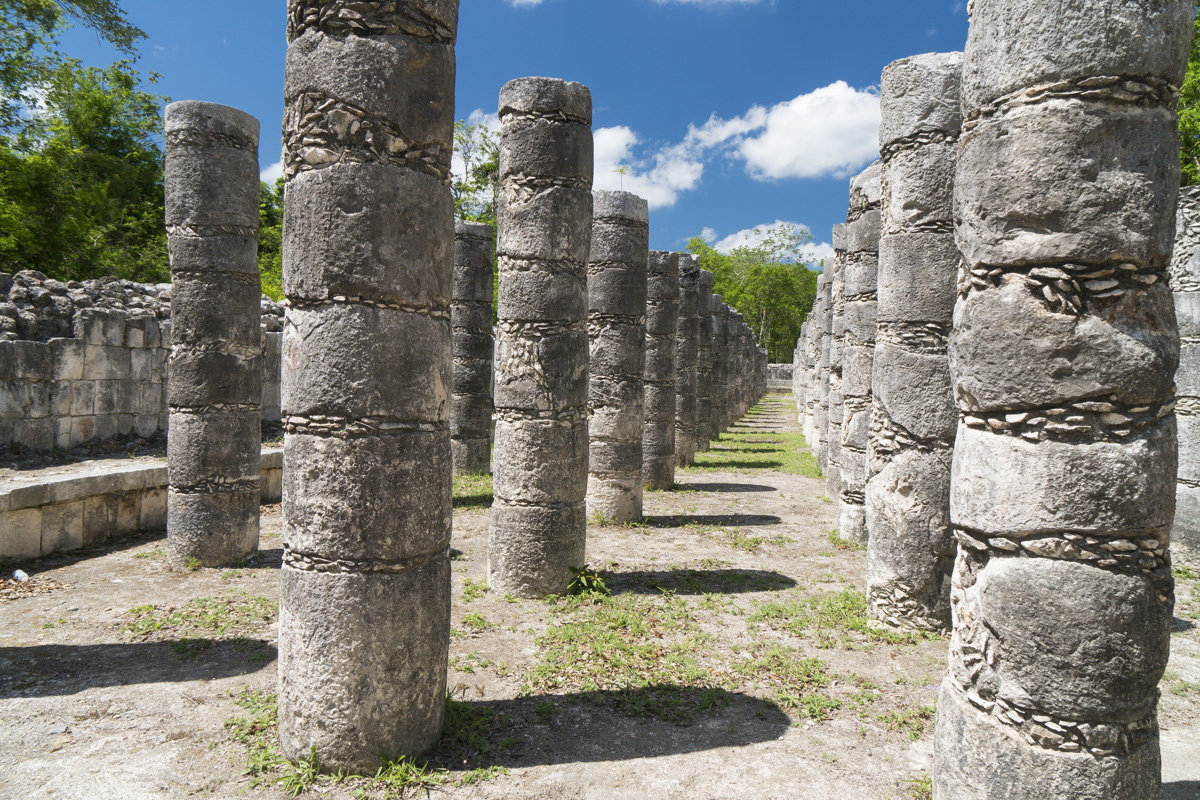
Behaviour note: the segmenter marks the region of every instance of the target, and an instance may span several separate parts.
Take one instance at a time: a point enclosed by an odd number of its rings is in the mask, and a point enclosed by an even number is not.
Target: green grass
[[[728,533],[728,544],[735,549],[741,550],[750,553],[757,554],[764,545],[779,546],[795,543],[795,539],[780,535],[767,537],[763,536],[755,536],[743,534],[739,529],[730,529]]]
[[[490,507],[493,500],[492,476],[488,474],[458,474],[453,476],[452,483],[453,498],[452,503],[454,508],[480,509]]]
[[[469,603],[481,598],[488,592],[488,585],[483,581],[477,581],[470,578],[466,578],[463,583],[462,602]]]
[[[820,659],[804,656],[792,647],[772,646],[759,655],[735,666],[735,672],[745,678],[764,680],[774,685],[773,698],[780,706],[805,718],[820,720],[830,719],[833,712],[842,707],[842,702],[825,691],[831,683],[831,676],[826,665]]]
[[[183,660],[194,658],[213,644],[214,640],[226,640],[249,661],[266,661],[271,657],[269,647],[265,641],[247,636],[274,622],[278,613],[277,601],[239,591],[232,591],[220,597],[193,599],[182,607],[143,605],[128,609],[124,615],[130,619],[120,628],[129,638],[151,641],[170,641],[173,652]]]
[[[165,555],[161,548],[156,547],[152,549],[134,554],[134,558],[150,560],[158,560],[163,559]]]
[[[839,533],[838,529],[833,529],[827,534],[829,542],[837,549],[855,552],[865,552],[867,548],[865,544],[842,538]]]
[[[680,690],[689,689],[703,690],[719,688],[711,672],[700,663],[709,639],[698,626],[688,602],[668,594],[607,596],[594,594],[549,598],[548,605],[557,623],[536,640],[541,656],[529,675],[526,691],[542,694],[558,691],[606,692],[618,709],[633,716],[645,716],[682,723],[690,721],[700,694]]]
[[[878,715],[877,720],[885,723],[890,730],[907,733],[910,741],[918,741],[926,731],[929,725],[933,721],[936,708],[932,705],[922,705]]]
[[[751,624],[765,624],[772,628],[813,640],[822,648],[840,647],[850,649],[870,647],[877,643],[912,644],[921,641],[927,635],[911,632],[899,633],[871,626],[868,621],[866,596],[855,589],[847,588],[837,592],[814,595],[791,595],[759,602],[749,620]]]
[[[933,790],[931,777],[927,775],[923,775],[908,782],[909,788],[909,800],[933,800]]]
[[[444,734],[427,762],[403,758],[383,762],[373,775],[357,775],[344,771],[322,775],[322,765],[315,749],[305,758],[288,762],[278,744],[278,712],[276,695],[246,688],[233,701],[245,712],[226,721],[225,726],[231,739],[246,747],[245,773],[253,786],[274,785],[293,797],[313,789],[324,790],[335,784],[347,786],[354,798],[401,798],[415,791],[429,791],[445,785],[462,786],[473,785],[508,773],[508,767],[495,763],[477,763],[486,756],[502,753],[519,745],[521,740],[505,735],[509,720],[490,706],[459,701],[447,694]]]

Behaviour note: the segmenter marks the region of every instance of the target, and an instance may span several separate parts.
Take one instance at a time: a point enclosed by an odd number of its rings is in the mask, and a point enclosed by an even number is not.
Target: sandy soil
[[[458,711],[479,722],[476,738],[447,744],[433,762],[445,782],[429,792],[454,798],[919,798],[931,757],[929,712],[945,662],[945,640],[887,641],[853,623],[848,614],[863,592],[863,553],[830,541],[837,517],[822,480],[782,471],[762,453],[789,448],[796,429],[789,397],[774,394],[737,431],[764,433],[749,459],[736,442],[723,443],[707,468],[681,471],[678,490],[646,496],[647,526],[590,526],[589,558],[614,594],[606,600],[515,601],[485,590],[487,494],[459,500],[455,515],[454,608],[449,679]],[[275,611],[281,520],[279,507],[265,507],[261,551],[244,569],[171,572],[163,562],[161,537],[22,565],[34,578],[25,584],[0,583],[0,798],[283,798],[278,765],[250,775],[251,752],[226,724],[249,713],[237,702],[246,689],[272,693],[275,679]],[[1200,581],[1179,579],[1172,661],[1162,689],[1164,799],[1200,797]],[[386,797],[382,783],[322,780],[307,789],[315,797]],[[491,777],[457,787],[471,771],[489,767]]]

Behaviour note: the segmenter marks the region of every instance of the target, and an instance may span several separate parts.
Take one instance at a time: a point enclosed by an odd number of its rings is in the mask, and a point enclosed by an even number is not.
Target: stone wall
[[[68,450],[88,443],[129,436],[148,438],[167,430],[166,359],[170,346],[170,284],[147,285],[113,279],[63,283],[30,270],[11,275],[0,273],[0,453],[10,449],[37,452]],[[263,421],[280,420],[280,339],[282,308],[264,296],[261,325],[264,352]]]

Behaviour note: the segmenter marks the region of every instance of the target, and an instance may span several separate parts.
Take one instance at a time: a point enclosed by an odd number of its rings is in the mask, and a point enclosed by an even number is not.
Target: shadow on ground
[[[773,492],[778,491],[775,487],[764,485],[713,482],[715,483],[696,483],[676,484],[680,490],[721,493],[740,493]]]
[[[277,655],[275,646],[261,639],[247,638],[217,640],[202,638],[191,638],[174,641],[117,643],[85,645],[42,645],[0,648],[0,698],[37,696],[42,697],[71,695],[92,688],[172,682],[202,681],[253,673],[274,661]]]
[[[492,492],[487,492],[460,496],[455,496],[452,502],[453,508],[481,508],[490,507],[493,502],[494,496]]]
[[[775,591],[793,588],[798,584],[795,580],[776,572],[757,570],[727,569],[707,570],[675,569],[671,570],[637,571],[613,573],[604,571],[603,576],[606,584],[613,594],[638,594],[657,595],[661,593],[670,593],[682,595],[698,595],[714,593],[745,593]]]
[[[741,460],[734,458],[726,459],[706,458],[703,463],[689,465],[686,469],[707,470],[752,469],[777,469],[783,466],[783,462],[778,460]]]
[[[791,719],[776,704],[723,689],[660,684],[636,688],[521,697],[508,700],[455,702],[458,713],[467,718],[490,717],[491,727],[507,733],[520,732],[521,736],[483,754],[476,750],[461,755],[461,746],[447,736],[434,757],[435,762],[453,763],[455,770],[484,766],[522,767],[638,759],[749,745],[781,738],[791,726]]]
[[[1161,796],[1162,800],[1200,800],[1200,781],[1179,781],[1163,784]]]
[[[689,525],[712,526],[764,526],[781,524],[782,520],[779,516],[766,514],[686,514],[682,515],[670,515],[646,516],[643,520],[642,524],[647,527],[656,528],[668,528],[683,527]]]

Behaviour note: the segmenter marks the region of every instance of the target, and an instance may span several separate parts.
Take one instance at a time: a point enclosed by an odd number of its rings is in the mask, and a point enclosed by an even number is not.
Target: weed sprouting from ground
[[[467,577],[463,582],[462,602],[469,603],[481,598],[488,592],[488,584],[484,581],[477,581]]]
[[[827,534],[828,539],[833,546],[838,549],[854,552],[862,552],[866,551],[866,545],[862,543],[847,539],[841,537],[838,529],[833,529]]]
[[[909,781],[909,800],[932,800],[933,796],[932,781],[930,776],[926,775],[922,775]]]
[[[838,592],[809,596],[784,597],[760,602],[750,618],[751,624],[764,623],[774,629],[786,631],[798,636],[813,639],[820,648],[841,647],[845,648],[868,647],[880,642],[895,644],[916,644],[928,635],[917,633],[899,633],[871,626],[867,617],[867,604],[865,595],[852,587]]]
[[[452,503],[454,508],[482,509],[490,506],[493,500],[493,491],[492,476],[488,474],[458,474],[453,476],[452,483],[453,498]]]
[[[915,741],[919,740],[927,729],[935,714],[935,705],[921,705],[901,710],[878,715],[876,718],[887,725],[889,730],[906,732],[910,740]]]
[[[600,572],[585,564],[582,568],[571,568],[572,578],[567,587],[567,594],[572,595],[607,595],[611,593]]]
[[[471,785],[506,774],[509,768],[497,763],[479,763],[480,757],[510,750],[521,742],[517,739],[501,736],[507,728],[507,718],[486,704],[467,703],[447,694],[443,737],[427,762],[402,757],[382,763],[374,775],[356,775],[343,771],[323,776],[321,763],[315,748],[306,757],[292,762],[285,758],[278,744],[278,712],[276,695],[246,688],[233,700],[245,713],[228,720],[224,725],[232,740],[246,747],[247,761],[244,773],[254,787],[273,784],[294,797],[316,788],[335,783],[346,785],[355,797],[401,798],[411,790],[428,790],[448,784],[459,786]]]

